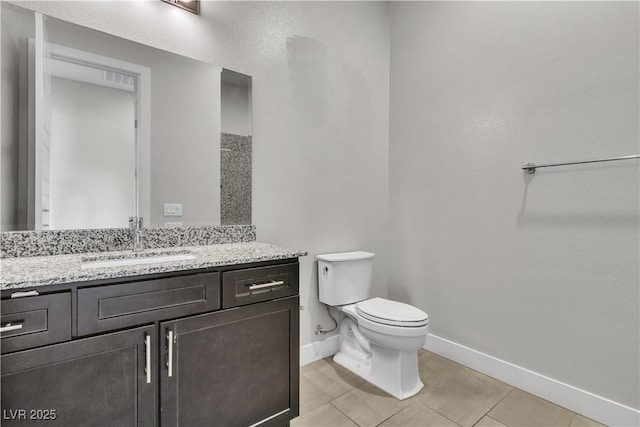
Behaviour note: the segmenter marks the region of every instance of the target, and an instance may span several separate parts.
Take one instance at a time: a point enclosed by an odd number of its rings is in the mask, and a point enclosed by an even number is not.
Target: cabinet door
[[[161,348],[161,426],[197,426],[214,425],[226,427],[260,425],[285,425],[287,420],[298,415],[299,347],[299,300],[296,296],[279,300],[271,301],[188,318],[177,321],[162,323],[160,332],[165,341]]]
[[[31,425],[90,426],[153,426],[156,422],[155,389],[157,382],[157,334],[156,327],[150,326],[136,329],[13,353],[1,357],[1,399],[3,427]]]

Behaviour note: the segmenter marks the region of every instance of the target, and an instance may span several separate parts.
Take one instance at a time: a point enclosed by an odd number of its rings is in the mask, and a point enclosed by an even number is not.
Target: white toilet
[[[418,370],[418,351],[425,343],[428,330],[429,315],[419,309],[407,304],[380,298],[370,298],[373,261],[375,254],[361,251],[318,255],[319,297],[320,302],[336,308],[347,315],[340,323],[339,352],[333,357],[336,362],[383,390],[401,400],[413,396],[423,387]]]

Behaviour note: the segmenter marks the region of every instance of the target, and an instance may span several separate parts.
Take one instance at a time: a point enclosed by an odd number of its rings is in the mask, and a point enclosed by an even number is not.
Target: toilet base
[[[332,360],[370,383],[400,400],[414,396],[425,386],[420,379],[418,369],[417,351],[407,352],[387,349],[372,345],[371,357],[367,363],[353,359],[342,351],[338,351]]]

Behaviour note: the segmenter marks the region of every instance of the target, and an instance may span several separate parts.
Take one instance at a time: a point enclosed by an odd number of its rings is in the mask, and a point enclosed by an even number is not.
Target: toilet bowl
[[[424,346],[428,330],[428,315],[413,306],[380,298],[373,298],[362,302],[336,307],[348,316],[341,322],[340,333],[340,348],[333,360],[388,393],[401,400],[415,395],[423,386],[418,369],[418,350]],[[390,307],[396,310],[405,310],[415,316],[410,320],[404,320],[407,316],[395,316],[388,314],[383,318],[377,318],[370,306],[378,308]]]
[[[333,359],[339,364],[381,389],[401,400],[415,395],[423,386],[418,369],[418,350],[424,346],[428,332],[429,316],[421,310],[410,305],[382,298],[369,298],[373,257],[372,253],[358,251],[345,253],[318,255],[319,273],[320,301],[336,308],[346,315],[340,323],[339,350]]]

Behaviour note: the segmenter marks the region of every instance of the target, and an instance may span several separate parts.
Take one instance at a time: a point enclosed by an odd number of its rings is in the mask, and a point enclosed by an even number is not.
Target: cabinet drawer
[[[267,267],[254,268],[227,272],[223,272],[223,308],[239,306],[298,294],[299,284],[298,279],[299,269],[299,265],[296,263]]]
[[[172,318],[220,309],[220,273],[206,273],[122,284],[78,289],[78,335],[85,335],[137,325]]]
[[[71,296],[69,292],[61,293],[2,300],[0,322],[2,329],[0,333],[2,353],[5,353],[71,340]]]

